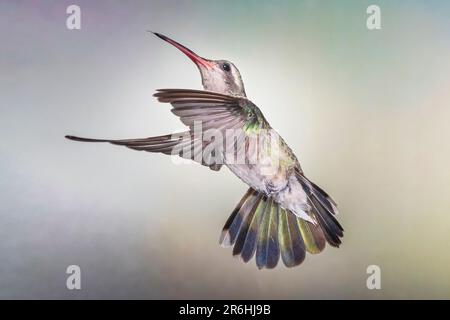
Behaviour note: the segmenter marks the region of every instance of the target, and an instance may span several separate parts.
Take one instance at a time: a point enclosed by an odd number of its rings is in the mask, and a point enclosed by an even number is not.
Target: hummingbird
[[[281,258],[286,267],[298,266],[304,261],[306,253],[315,254],[322,252],[327,243],[334,247],[339,247],[344,230],[335,217],[338,211],[336,202],[321,188],[306,177],[296,156],[279,134],[272,128],[259,108],[247,97],[241,75],[235,64],[227,60],[214,60],[203,58],[186,47],[164,35],[154,32],[154,35],[172,45],[186,55],[197,67],[200,73],[204,90],[184,89],[158,89],[154,95],[159,102],[171,104],[171,110],[187,127],[186,131],[147,138],[112,140],[66,136],[67,139],[83,142],[104,142],[127,147],[134,150],[180,156],[201,164],[217,172],[224,166],[249,186],[249,188],[226,221],[220,237],[220,244],[225,247],[232,247],[232,253],[246,263],[255,257],[257,268],[274,269]],[[218,135],[213,139],[205,137],[205,130],[213,130]],[[232,133],[232,141],[217,139],[217,136],[228,138]],[[199,124],[203,130],[201,134],[194,132]],[[206,156],[205,149],[213,150]],[[240,156],[240,161],[236,161],[236,156]]]

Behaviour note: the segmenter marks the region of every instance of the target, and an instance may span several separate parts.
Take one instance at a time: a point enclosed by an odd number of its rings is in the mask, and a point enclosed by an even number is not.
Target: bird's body
[[[301,173],[301,168],[299,162],[292,151],[277,132],[270,127],[268,123],[265,124],[266,129],[256,130],[253,134],[258,135],[258,158],[255,164],[234,164],[233,161],[225,161],[226,165],[234,174],[251,187],[269,197],[273,197],[276,202],[284,208],[289,210],[300,217],[308,221],[314,222],[306,213],[308,209],[306,194],[296,178],[296,174]],[[251,157],[247,155],[246,160]]]
[[[305,251],[317,253],[323,250],[326,241],[334,246],[338,246],[344,230],[333,216],[337,211],[335,202],[321,189],[306,178],[295,155],[278,133],[272,129],[260,109],[247,98],[239,71],[231,62],[223,60],[208,60],[200,57],[182,45],[160,34],[154,33],[159,37],[175,46],[187,55],[198,67],[202,76],[204,91],[185,89],[160,89],[155,95],[161,103],[170,103],[173,107],[172,111],[190,129],[185,132],[141,139],[109,140],[90,139],[67,136],[71,140],[90,142],[108,142],[137,150],[177,155],[196,161],[217,171],[224,165],[250,187],[226,223],[221,238],[221,244],[227,246],[234,245],[233,254],[241,256],[244,261],[248,261],[256,252],[256,261],[259,268],[271,268],[276,267],[280,254],[284,263],[289,267],[300,264],[305,256]]]

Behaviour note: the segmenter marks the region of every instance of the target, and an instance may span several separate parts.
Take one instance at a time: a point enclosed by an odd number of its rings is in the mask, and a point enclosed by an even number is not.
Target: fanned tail
[[[343,235],[343,229],[329,211],[337,206],[329,196],[318,187],[309,182],[307,192],[312,214],[318,223],[313,224],[296,216],[291,212],[283,208],[271,198],[264,195],[250,188],[241,200],[225,224],[220,240],[221,245],[227,247],[233,246],[233,255],[240,256],[243,261],[247,262],[255,256],[258,269],[266,268],[271,269],[276,267],[280,258],[287,267],[293,267],[299,265],[304,261],[306,253],[317,254],[325,248],[326,242],[336,247],[341,243],[340,239]]]

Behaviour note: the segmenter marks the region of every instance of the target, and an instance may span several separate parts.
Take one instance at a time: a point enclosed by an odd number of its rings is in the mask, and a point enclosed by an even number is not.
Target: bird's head
[[[200,71],[202,79],[203,86],[205,90],[236,96],[246,96],[243,82],[239,72],[235,65],[229,61],[225,60],[211,60],[203,58],[179,43],[159,33],[153,33],[163,40],[171,44],[181,51],[195,63]]]

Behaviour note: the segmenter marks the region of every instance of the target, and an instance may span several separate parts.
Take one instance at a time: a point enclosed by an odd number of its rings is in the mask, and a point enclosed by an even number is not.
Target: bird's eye
[[[222,66],[222,69],[227,72],[229,72],[231,69],[230,65],[228,63],[224,63]]]

